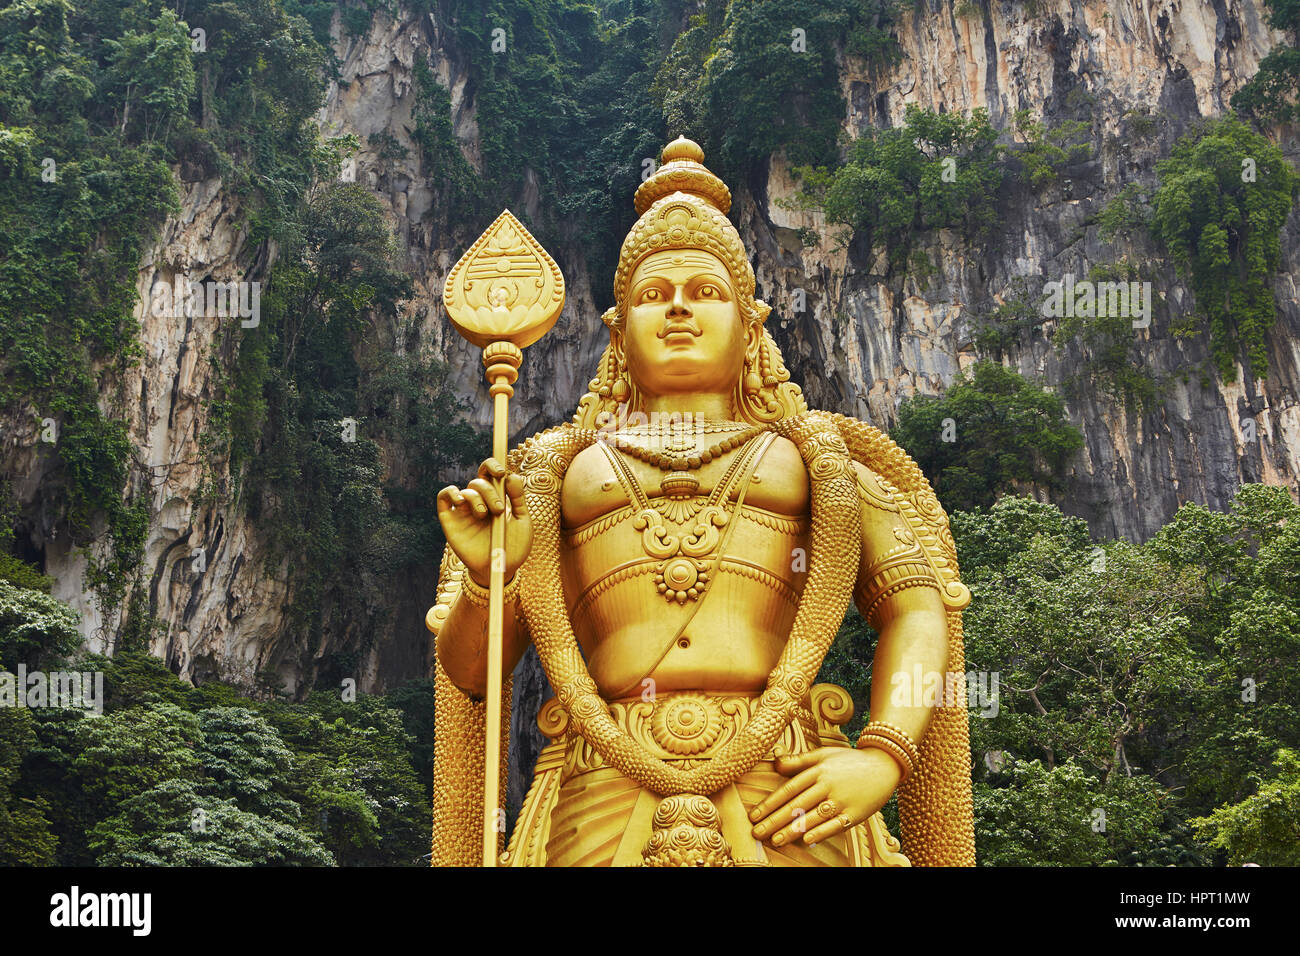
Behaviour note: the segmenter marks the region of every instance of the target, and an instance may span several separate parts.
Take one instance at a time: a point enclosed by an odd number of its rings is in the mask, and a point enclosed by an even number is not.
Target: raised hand
[[[494,457],[482,462],[476,477],[463,489],[450,484],[437,495],[438,516],[446,541],[478,584],[486,588],[489,583],[491,568],[491,526],[494,515],[507,514],[504,563],[505,580],[509,581],[527,556],[531,546],[532,530],[524,495],[523,481],[518,474],[507,474],[504,466]],[[504,485],[505,498],[501,490]]]

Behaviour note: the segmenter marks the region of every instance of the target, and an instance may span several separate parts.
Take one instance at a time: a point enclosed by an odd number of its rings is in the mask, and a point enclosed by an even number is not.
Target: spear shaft
[[[443,301],[450,322],[465,339],[480,347],[493,402],[493,457],[505,467],[508,454],[509,402],[523,357],[522,349],[536,342],[553,326],[564,305],[564,279],[556,263],[509,210],[504,210],[455,265],[444,282]],[[507,516],[504,512],[491,518],[487,664],[482,861],[489,868],[497,865],[505,813],[501,805],[501,765],[504,605]],[[494,482],[503,503],[508,502],[504,476]]]
[[[493,517],[490,540],[491,554],[490,570],[488,648],[486,694],[486,731],[484,796],[483,865],[490,868],[496,865],[501,827],[500,791],[504,610],[504,582],[506,517],[504,510]],[[483,348],[483,360],[494,403],[493,416],[493,457],[504,465],[508,455],[508,405],[522,360],[522,352],[508,341],[497,341]],[[507,500],[503,478],[498,484],[503,504]]]

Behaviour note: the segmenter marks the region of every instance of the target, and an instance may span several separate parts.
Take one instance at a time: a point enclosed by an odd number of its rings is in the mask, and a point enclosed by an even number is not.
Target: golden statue
[[[739,234],[727,218],[730,190],[705,167],[699,146],[681,137],[663,150],[663,165],[635,193],[636,222],[623,243],[614,282],[615,306],[603,315],[611,340],[571,422],[534,435],[501,460],[489,458],[465,488],[447,487],[437,499],[447,545],[429,626],[436,636],[436,740],[432,863],[474,866],[485,843],[484,788],[489,588],[494,522],[507,529],[495,563],[503,607],[501,680],[505,681],[531,640],[554,692],[537,717],[548,739],[508,847],[496,843],[501,865],[974,865],[970,764],[960,611],[968,603],[945,513],[915,462],[876,428],[840,415],[808,410],[764,324],[770,307],[755,298],[755,278]],[[848,692],[814,680],[852,600],[877,633],[869,722],[854,747],[839,729],[853,714]],[[937,675],[948,694],[898,693],[915,675]],[[878,812],[898,789],[901,846]],[[504,307],[503,297],[479,290],[486,304]]]

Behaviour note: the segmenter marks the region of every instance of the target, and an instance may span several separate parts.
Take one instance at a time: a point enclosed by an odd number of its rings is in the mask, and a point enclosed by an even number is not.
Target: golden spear
[[[553,326],[563,307],[565,294],[563,275],[549,254],[508,210],[504,210],[453,267],[444,284],[444,305],[452,325],[465,339],[482,349],[482,358],[493,401],[493,457],[505,466],[508,453],[508,405],[523,357],[522,349],[536,342]],[[483,828],[483,866],[497,865],[500,795],[504,590],[506,517],[504,513],[493,517],[490,541],[491,546],[486,707],[486,737]],[[501,501],[507,501],[503,478],[497,480]]]

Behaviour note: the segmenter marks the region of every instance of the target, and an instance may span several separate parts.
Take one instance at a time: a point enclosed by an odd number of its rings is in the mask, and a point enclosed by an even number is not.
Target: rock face
[[[972,323],[1022,288],[1087,272],[1124,254],[1145,260],[1151,249],[1101,243],[1090,220],[1125,182],[1150,181],[1154,161],[1196,119],[1220,114],[1274,43],[1258,0],[1155,2],[1040,0],[1034,5],[984,0],[958,14],[951,0],[929,0],[904,17],[898,36],[904,55],[897,66],[869,76],[843,70],[849,132],[901,122],[907,104],[951,112],[983,108],[1004,132],[1021,107],[1049,124],[1075,117],[1092,123],[1092,156],[1039,196],[1011,188],[999,198],[999,228],[978,248],[940,232],[920,247],[935,269],[924,283],[833,243],[818,217],[781,208],[796,188],[780,157],[757,183],[733,184],[736,219],[753,257],[762,297],[775,307],[769,324],[810,404],[890,426],[902,399],[917,392],[940,393],[975,358]],[[184,211],[170,219],[139,272],[142,361],[114,391],[133,396],[126,413],[141,462],[133,480],[152,497],[154,517],[142,561],[148,603],[165,626],[150,647],[184,677],[219,676],[247,687],[260,670],[273,670],[291,691],[307,685],[323,657],[354,640],[356,633],[328,634],[318,647],[301,646],[286,629],[287,575],[265,570],[265,546],[240,505],[201,496],[205,475],[224,473],[202,445],[214,384],[211,357],[229,358],[218,320],[157,318],[147,308],[154,281],[257,278],[265,273],[240,231],[238,211],[218,180],[183,183]],[[1154,411],[1134,411],[1092,392],[1068,408],[1087,438],[1064,509],[1085,516],[1096,534],[1144,538],[1189,500],[1222,509],[1244,480],[1297,486],[1300,462],[1300,315],[1295,276],[1300,265],[1300,222],[1293,214],[1284,237],[1284,273],[1276,283],[1280,319],[1270,339],[1268,380],[1183,381],[1175,375],[1205,359],[1205,345],[1169,334],[1169,321],[1190,304],[1184,284],[1165,266],[1154,275],[1163,300],[1134,352],[1152,373],[1175,376],[1167,398]],[[429,17],[403,12],[395,19],[378,12],[367,36],[335,40],[343,70],[318,118],[325,134],[356,133],[362,144],[354,174],[383,202],[417,288],[412,308],[485,428],[490,417],[479,354],[449,330],[440,310],[441,281],[474,236],[438,216],[431,187],[441,171],[424,167],[412,139],[413,64],[424,57],[451,94],[453,127],[468,161],[480,165],[475,103],[466,57]],[[552,334],[528,351],[511,419],[517,438],[570,417],[607,340],[591,290],[613,277],[590,274],[579,250],[551,248],[569,284],[566,307]],[[360,689],[377,691],[425,673],[428,643],[421,619],[433,596],[433,580],[393,581],[391,619],[366,641],[357,667]],[[85,561],[59,540],[37,540],[61,598],[81,610],[86,641],[95,651],[114,648],[122,611],[105,616],[84,590]],[[1047,339],[1050,324],[1012,347],[1005,359],[1023,373],[1059,385],[1082,358],[1076,347],[1059,353]],[[2,453],[31,479],[18,492],[32,502],[40,475],[34,435],[19,431]],[[1124,114],[1142,106],[1159,115],[1153,134],[1137,137]],[[407,149],[407,159],[384,158],[371,134],[387,134]],[[547,200],[532,190],[514,204],[528,212]],[[796,229],[821,232],[820,245],[805,248]],[[1246,415],[1256,422],[1254,442],[1242,432]]]
[[[1267,29],[1257,3],[987,2],[960,16],[951,3],[932,1],[897,33],[905,58],[884,76],[843,75],[851,131],[901,124],[908,104],[938,111],[987,110],[993,125],[1006,131],[1020,108],[1051,126],[1072,118],[1092,125],[1092,160],[1067,169],[1064,178],[1038,195],[1012,188],[999,197],[999,228],[981,247],[970,247],[941,232],[922,251],[938,272],[922,284],[821,246],[802,250],[795,228],[825,229],[815,217],[793,215],[780,205],[795,189],[780,160],[772,162],[764,194],[742,197],[741,229],[756,254],[760,283],[773,306],[788,364],[814,405],[843,411],[887,427],[901,400],[916,392],[937,393],[977,357],[971,341],[974,321],[1027,287],[1039,303],[1043,284],[1119,260],[1158,261],[1149,246],[1101,242],[1091,221],[1128,182],[1154,182],[1154,163],[1195,120],[1229,112],[1229,100],[1279,38]],[[1300,222],[1293,213],[1283,239],[1283,270],[1275,285],[1280,318],[1270,339],[1268,379],[1257,382],[1239,370],[1236,383],[1177,377],[1207,360],[1204,339],[1174,339],[1168,325],[1192,305],[1184,282],[1166,265],[1151,278],[1162,303],[1132,350],[1144,371],[1171,386],[1157,410],[1142,414],[1092,391],[1069,407],[1070,418],[1084,433],[1087,447],[1073,469],[1073,491],[1059,506],[1087,519],[1095,535],[1144,538],[1189,500],[1222,509],[1245,480],[1285,484],[1295,491],[1300,470],[1297,340],[1300,324],[1295,282]],[[1051,321],[1006,356],[1019,372],[1058,386],[1084,358],[1075,346],[1058,353],[1049,340]],[[1156,130],[1141,137],[1125,113],[1148,107]],[[806,289],[807,310],[795,313],[789,297],[793,288]],[[1282,144],[1293,163],[1300,144],[1289,139]],[[1255,440],[1241,423],[1254,419]]]

